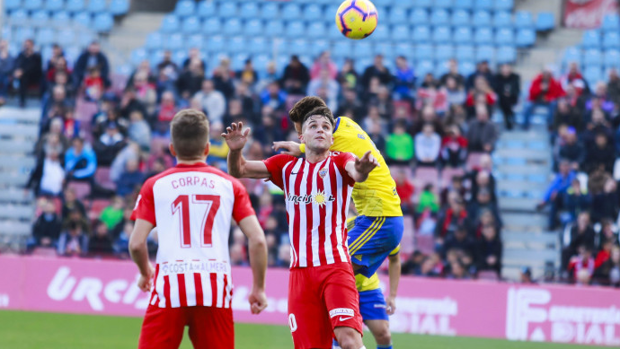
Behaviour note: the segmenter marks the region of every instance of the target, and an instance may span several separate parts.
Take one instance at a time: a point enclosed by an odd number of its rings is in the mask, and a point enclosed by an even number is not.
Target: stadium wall
[[[523,285],[485,282],[440,280],[404,277],[400,287],[396,314],[391,317],[392,331],[452,336],[466,336],[500,338],[522,341],[542,341],[620,346],[620,299],[618,291],[610,288]],[[142,316],[149,300],[148,295],[141,292],[135,285],[137,275],[135,266],[129,261],[67,259],[32,257],[2,256],[0,263],[0,309],[129,316]],[[268,271],[267,288],[269,307],[262,315],[250,315],[247,298],[251,285],[251,272],[249,268],[233,268],[234,294],[232,302],[236,322],[286,325],[288,270],[272,269]]]

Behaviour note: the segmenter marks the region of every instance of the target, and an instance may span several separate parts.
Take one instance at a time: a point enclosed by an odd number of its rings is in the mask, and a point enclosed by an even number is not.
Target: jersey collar
[[[178,164],[174,167],[181,168],[200,168],[209,166],[205,163],[201,162],[195,162],[197,163],[189,164]]]

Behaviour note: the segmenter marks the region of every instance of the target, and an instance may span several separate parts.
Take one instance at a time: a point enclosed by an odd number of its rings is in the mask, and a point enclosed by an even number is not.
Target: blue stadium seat
[[[435,46],[435,51],[434,56],[437,61],[445,61],[450,59],[454,57],[455,55],[454,48],[452,45],[442,44],[443,45],[439,45]]]
[[[4,3],[5,11],[11,11],[16,10],[21,8],[22,6],[21,0],[5,0]]]
[[[453,8],[456,9],[472,10],[474,6],[474,0],[458,0],[454,2]]]
[[[395,24],[403,24],[408,23],[407,15],[407,11],[405,9],[398,7],[392,7],[391,11],[389,11],[388,18],[389,23],[394,25]]]
[[[30,19],[31,23],[35,26],[46,26],[50,20],[49,12],[48,12],[44,10],[38,10],[33,13],[30,17]]]
[[[244,66],[246,61],[250,58],[247,53],[237,53],[232,57],[231,62],[231,68],[234,70],[239,71],[237,70],[242,70]]]
[[[496,56],[496,60],[498,64],[509,63],[513,63],[516,61],[517,57],[517,52],[515,47],[509,46],[501,46],[497,48]]]
[[[176,16],[172,14],[168,14],[162,19],[162,23],[160,29],[163,33],[171,33],[179,30],[179,26],[180,26],[179,20]]]
[[[395,6],[397,4],[402,7],[410,6],[412,2],[413,7],[427,8],[431,8],[434,7],[434,0],[423,0],[403,1],[398,1],[398,0],[394,2]]]
[[[600,81],[604,80],[604,77],[601,70],[600,66],[596,65],[592,66],[587,66],[584,70],[584,77],[590,86],[594,86]]]
[[[416,45],[415,50],[415,54],[414,58],[418,61],[425,60],[431,61],[435,59],[434,54],[434,49],[432,45],[428,44],[419,44],[421,45]]]
[[[301,37],[305,34],[305,24],[302,22],[296,21],[292,21],[287,24],[284,34],[287,37],[291,39],[295,39]]]
[[[549,12],[542,12],[538,13],[535,26],[537,31],[546,31],[551,30],[555,28],[555,18],[553,13]]]
[[[504,28],[500,29],[498,29],[495,35],[495,39],[494,41],[496,45],[501,46],[513,46],[515,45],[514,40],[514,33],[512,29]]]
[[[491,27],[492,23],[492,19],[491,14],[487,11],[476,11],[473,15],[471,21],[472,26],[477,27]]]
[[[473,62],[475,58],[474,47],[470,45],[461,45],[461,44],[456,47],[456,57],[454,57],[460,61],[466,61]]]
[[[620,30],[620,16],[617,14],[608,14],[603,17],[603,19],[601,27],[604,31],[616,31]]]
[[[358,72],[363,73],[365,69],[373,64],[373,59],[369,58],[365,58],[365,59],[354,60],[354,69]]]
[[[54,13],[52,17],[52,21],[54,25],[61,26],[65,25],[71,21],[71,18],[68,12],[64,11],[60,11],[55,13]]]
[[[149,50],[157,50],[162,48],[163,46],[164,39],[161,33],[157,32],[148,33],[145,44],[145,48]]]
[[[474,63],[470,61],[459,61],[459,71],[462,75],[467,76],[468,76],[474,73],[476,68]]]
[[[377,42],[382,42],[387,40],[391,40],[390,35],[390,31],[388,26],[384,24],[378,24],[376,29],[375,30],[369,38],[371,40]],[[331,31],[339,32],[336,30],[331,29],[335,26],[331,22],[328,26],[328,32],[333,32]]]
[[[496,12],[493,18],[493,26],[497,28],[512,28],[513,24],[512,19],[512,15],[510,12],[502,11],[500,12]]]
[[[113,16],[109,13],[104,13],[106,12],[98,14],[94,17],[93,24],[93,28],[95,31],[107,33],[108,32],[112,29],[114,25],[114,21]]]
[[[12,12],[11,13],[9,17],[13,23],[23,23],[27,22],[29,18],[28,14],[25,10],[21,9],[19,9]]]
[[[198,33],[201,29],[201,24],[200,19],[196,16],[189,16],[184,19],[182,23],[182,29],[181,31],[185,34],[191,34]]]
[[[453,4],[453,2],[457,2],[459,0],[435,0],[434,5],[435,8],[448,9],[448,10],[452,8]]]
[[[240,8],[239,15],[239,17],[246,19],[250,19],[257,18],[259,14],[260,10],[258,4],[254,2],[248,2],[243,4]]]
[[[445,27],[441,26],[443,27],[435,27],[432,38],[435,43],[442,43],[451,42],[452,40],[452,33],[450,29],[450,27]]]
[[[157,66],[163,59],[164,54],[164,50],[159,49],[161,50],[152,50],[147,52],[148,59],[152,67],[153,66]],[[128,73],[131,74],[131,73],[132,72]]]
[[[66,45],[64,52],[67,63],[69,67],[73,68],[74,64],[77,60],[79,56],[82,52],[81,48],[76,46],[68,45],[67,47]]]
[[[490,11],[494,9],[494,0],[475,0],[474,7],[477,10],[483,10]]]
[[[588,30],[583,33],[582,40],[582,46],[585,48],[598,48],[600,45],[600,36],[597,30]]]
[[[264,28],[262,21],[259,19],[254,19],[247,21],[244,26],[243,32],[249,37],[258,35],[263,32]]]
[[[173,50],[171,51],[185,49],[185,44],[184,37],[182,34],[178,33],[173,33],[175,34],[170,34],[164,41],[164,49]]]
[[[375,50],[378,54],[379,53],[378,48],[377,46],[382,45],[386,46],[387,48],[392,50],[394,55],[397,56],[403,56],[408,59],[410,59],[414,57],[415,51],[412,45],[408,43],[399,43],[394,46],[387,44],[383,44],[375,45]]]
[[[195,48],[201,50],[204,48],[204,37],[200,34],[192,34],[187,37],[185,41],[185,45],[187,49]]]
[[[264,37],[259,36],[255,36],[248,39],[247,44],[247,49],[250,54],[255,55],[262,54],[266,54],[270,52],[270,50]]]
[[[473,36],[472,31],[470,27],[459,27],[454,30],[453,36],[453,40],[455,43],[462,44],[468,44],[473,42]]]
[[[71,12],[75,12],[82,11],[86,8],[85,1],[86,0],[67,0],[64,10]]]
[[[375,43],[373,55],[381,55],[385,57],[385,60],[389,60],[400,54],[398,46],[395,49],[393,44],[389,43],[381,42],[383,43]],[[404,47],[400,47],[403,55],[407,55],[412,56],[412,52],[407,52]],[[411,51],[411,45],[407,44],[399,44],[402,45],[406,45]]]
[[[353,56],[357,58],[357,59],[369,57],[373,57],[373,52],[374,54],[372,42],[366,41],[361,41],[356,43],[353,47]]]
[[[416,26],[413,30],[412,38],[415,43],[426,43],[430,41],[431,37],[431,32],[429,27],[423,26]],[[402,35],[398,35],[399,40],[408,40],[410,36],[408,32],[408,26],[402,26],[398,31],[403,33]],[[393,37],[398,34],[396,28],[392,32]],[[399,41],[395,39],[394,39],[394,41]]]
[[[105,11],[107,7],[107,3],[106,0],[89,0],[88,3],[87,7],[87,11],[88,11],[94,14],[98,14],[101,12]]]
[[[234,17],[237,15],[237,6],[235,3],[231,2],[221,2],[218,9],[218,15],[223,18]]]
[[[187,51],[185,50],[176,50],[178,51],[174,51],[172,55],[172,61],[179,66],[183,66],[182,65],[188,57]]]
[[[343,58],[352,57],[352,45],[350,41],[341,40],[335,43],[334,43],[332,55],[336,58]]]
[[[338,30],[337,26],[332,23],[329,23],[332,25],[328,25],[327,34],[328,38],[331,40],[339,40],[343,38],[344,37],[342,33]]]
[[[264,77],[262,76],[266,73],[267,67],[267,66],[271,60],[269,55],[265,54],[260,54],[253,57],[252,58],[252,63],[254,68],[257,72],[260,77]]]
[[[323,16],[323,12],[320,6],[316,4],[310,4],[305,6],[303,12],[303,16],[306,21],[322,21],[324,17]]]
[[[284,26],[282,21],[278,20],[273,20],[266,23],[265,30],[265,35],[272,37],[281,37],[284,32]]]
[[[229,36],[241,34],[242,30],[243,29],[241,20],[240,20],[236,18],[229,18],[224,22],[223,27],[223,32],[224,34]]]
[[[301,19],[302,17],[302,13],[300,8],[301,7],[295,4],[289,3],[284,5],[283,5],[281,13],[281,18],[285,20],[297,21]]]
[[[470,26],[470,16],[469,12],[465,10],[460,9],[452,12],[451,25],[455,27],[466,26]]]
[[[474,43],[481,45],[483,44],[487,44],[493,42],[493,32],[490,28],[484,27],[476,29],[474,36]]]
[[[44,9],[48,11],[58,11],[64,9],[65,5],[64,0],[49,0],[45,1]],[[8,10],[8,3],[9,2],[5,1],[5,6]]]
[[[112,0],[110,3],[109,7],[109,11],[115,16],[119,16],[124,15],[129,11],[129,0]]]
[[[495,0],[494,5],[494,10],[497,11],[512,11],[512,10],[514,6],[514,1],[512,0]]]
[[[41,0],[23,0],[22,8],[29,11],[35,11],[41,9],[43,9],[43,1]]]
[[[434,62],[430,60],[421,60],[423,61],[418,61],[415,67],[416,71],[416,75],[419,77],[418,81],[422,81],[425,75],[429,73],[433,73],[434,75],[435,67]]]
[[[326,31],[325,26],[323,22],[317,22],[319,21],[315,22],[312,22],[308,27],[306,32],[307,37],[311,39],[320,39],[325,37],[326,35]]]
[[[328,6],[324,9],[324,21],[327,23],[333,24],[339,5],[337,4],[333,4]],[[376,7],[379,12],[379,16],[383,18],[384,19],[386,19],[387,13],[386,9],[381,7]]]
[[[330,45],[329,41],[320,39],[318,40],[313,40],[311,45],[310,46],[310,54],[314,56],[314,57],[318,57],[322,52],[331,50],[330,49]]]
[[[176,7],[175,5],[174,13],[176,16],[181,18],[191,16],[195,13],[196,7],[195,2],[191,0],[182,0],[177,2]]]
[[[493,46],[483,45],[484,46],[479,46],[477,47],[475,56],[476,62],[484,61],[493,62],[495,61],[495,49]]]
[[[90,31],[79,31],[77,39],[77,44],[81,47],[85,47],[89,45],[95,38],[96,34],[95,35]]]
[[[260,17],[264,19],[275,19],[279,18],[279,4],[276,2],[270,2],[266,3],[263,3],[261,7],[260,13]]]
[[[620,36],[617,32],[611,31],[606,33],[605,32],[603,39],[603,47],[606,49],[619,48],[620,46]]]
[[[36,40],[37,44],[42,45],[51,45],[55,40],[55,32],[52,28],[46,27],[41,29],[40,29],[38,33],[37,32]]]
[[[212,17],[205,20],[202,25],[202,33],[205,34],[209,35],[216,34],[221,34],[222,29],[222,25],[220,20],[216,17]]]
[[[601,52],[597,49],[589,49],[584,52],[583,59],[584,57],[583,62],[586,66],[599,65],[602,63],[602,56]]]
[[[604,59],[604,63],[606,67],[616,67],[616,68],[620,67],[620,51],[618,50],[608,50],[605,52]]]
[[[65,47],[72,45],[75,41],[75,31],[71,29],[63,29],[58,32],[57,33],[57,43],[62,46]]]
[[[563,59],[563,64],[567,64],[572,62],[576,62],[581,65],[582,59],[582,50],[576,47],[568,47],[564,50]]]
[[[534,22],[531,13],[526,11],[517,11],[515,14],[514,23],[517,28],[521,29],[526,28],[530,28],[534,27]]]
[[[226,43],[223,37],[219,35],[215,35],[207,38],[207,51],[213,53],[219,53],[225,49]]]
[[[213,16],[216,14],[217,10],[216,6],[214,1],[206,0],[204,0],[198,3],[197,10],[198,14],[200,17],[205,18]]]
[[[373,2],[375,6],[391,6],[394,2],[394,0],[375,0]]]
[[[448,12],[446,10],[442,9],[439,9],[432,11],[430,17],[430,23],[435,26],[445,25],[449,25],[450,23],[450,16]]]
[[[247,49],[246,42],[244,38],[240,36],[236,36],[231,38],[228,40],[228,48],[229,52],[234,53],[239,53],[247,51]]]
[[[85,28],[90,28],[93,22],[92,18],[91,13],[87,12],[83,12],[75,13],[73,17],[73,23],[80,25]]]
[[[519,29],[516,35],[516,46],[521,47],[527,47],[532,46],[535,44],[536,40],[536,33],[534,29],[529,29],[525,28],[527,29]]]
[[[409,18],[409,22],[414,25],[425,25],[429,23],[429,16],[427,10],[420,8],[414,8],[411,12]]]

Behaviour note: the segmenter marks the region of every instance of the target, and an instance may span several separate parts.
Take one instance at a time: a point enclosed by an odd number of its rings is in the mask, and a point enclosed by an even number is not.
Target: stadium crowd
[[[173,159],[168,151],[169,123],[178,110],[191,107],[205,112],[211,123],[211,145],[208,163],[226,171],[227,146],[220,135],[226,125],[240,121],[252,128],[252,139],[244,153],[248,159],[264,159],[273,155],[272,142],[298,139],[286,112],[304,95],[321,96],[337,116],[349,116],[365,129],[385,158],[394,175],[404,214],[414,222],[407,229],[415,230],[416,247],[402,246],[403,274],[461,279],[500,274],[502,257],[501,222],[491,157],[500,131],[490,119],[496,109],[504,115],[505,131],[516,127],[513,110],[522,91],[520,78],[507,63],[493,72],[487,61],[478,62],[476,71],[468,77],[459,73],[457,60],[450,61],[449,70],[444,76],[417,76],[405,56],[386,63],[382,56],[376,56],[372,65],[358,72],[350,59],[339,69],[325,51],[308,67],[294,55],[282,70],[271,62],[263,75],[256,72],[249,58],[242,70],[234,71],[225,57],[217,67],[207,67],[198,50],[191,49],[184,64],[176,65],[168,51],[155,67],[144,60],[120,88],[114,88],[108,60],[97,42],[91,43],[71,68],[63,56],[63,48],[56,46],[50,62],[43,62],[32,41],[28,39],[18,57],[11,57],[4,42],[0,42],[0,103],[5,103],[9,90],[16,92],[22,106],[28,93],[42,94],[41,136],[35,148],[38,163],[27,185],[38,195],[38,213],[27,249],[54,248],[58,255],[127,258],[127,244],[134,224],[129,219],[141,182],[173,165]],[[570,240],[563,252],[563,268],[582,283],[587,270],[588,282],[617,283],[620,278],[620,249],[613,219],[617,216],[618,198],[615,179],[610,175],[620,143],[616,114],[620,93],[620,78],[612,71],[609,84],[600,83],[591,92],[575,65],[569,72],[558,80],[547,70],[534,80],[525,105],[525,128],[529,127],[529,116],[536,106],[546,106],[554,115],[548,121],[555,150],[557,175],[539,207],[550,206],[550,228],[561,222],[570,229]],[[269,266],[288,267],[290,260],[286,215],[281,191],[269,182],[243,180],[269,242]],[[239,228],[231,233],[230,251],[233,264],[248,265],[245,240]],[[148,240],[152,251],[156,251],[157,235],[155,231]],[[591,223],[601,226],[597,235]]]

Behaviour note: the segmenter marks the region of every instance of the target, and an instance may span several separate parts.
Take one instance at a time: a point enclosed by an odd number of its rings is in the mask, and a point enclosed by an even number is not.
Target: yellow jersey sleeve
[[[385,216],[389,217],[402,216],[402,211],[400,205],[400,199],[396,191],[396,185],[392,177],[389,169],[383,157],[376,147],[374,143],[368,135],[359,125],[349,118],[345,117],[340,117],[336,119],[336,126],[333,134],[334,142],[330,150],[341,152],[350,152],[361,158],[367,151],[371,151],[373,156],[378,160],[380,166],[374,169],[369,175],[368,179],[364,182],[355,184],[352,196],[356,208],[360,215],[375,217]]]

